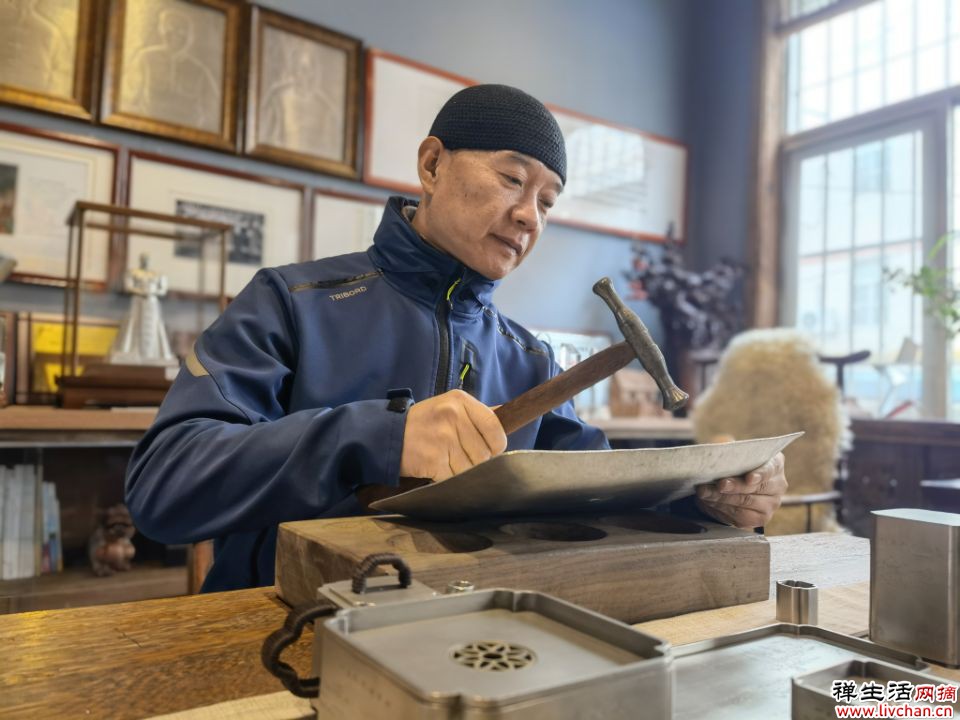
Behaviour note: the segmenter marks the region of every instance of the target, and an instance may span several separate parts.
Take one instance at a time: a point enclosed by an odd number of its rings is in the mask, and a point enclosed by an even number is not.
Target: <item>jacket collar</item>
[[[399,291],[435,306],[442,301],[453,283],[460,280],[450,297],[453,312],[472,315],[480,313],[483,307],[492,303],[492,293],[499,283],[491,280],[464,265],[454,258],[427,244],[418,234],[403,214],[403,207],[416,207],[418,202],[394,195],[388,201],[381,222],[374,236],[374,246],[367,251],[374,264]]]

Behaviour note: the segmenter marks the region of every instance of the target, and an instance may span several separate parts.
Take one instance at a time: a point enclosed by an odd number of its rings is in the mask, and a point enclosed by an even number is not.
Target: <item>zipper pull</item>
[[[457,286],[461,283],[462,277],[456,280],[448,289],[446,296],[446,300],[449,306],[452,307],[452,295]]]
[[[471,367],[469,362],[465,362],[461,371],[459,375],[459,382],[458,389],[463,389],[465,379]]]

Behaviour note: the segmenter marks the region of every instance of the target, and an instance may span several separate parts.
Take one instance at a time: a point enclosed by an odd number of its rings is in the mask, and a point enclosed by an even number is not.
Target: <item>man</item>
[[[566,160],[562,135],[552,114],[534,98],[507,86],[483,85],[461,90],[446,103],[419,149],[420,203],[391,197],[370,251],[261,271],[198,341],[164,402],[157,420],[134,451],[127,477],[127,502],[141,532],[162,542],[191,542],[215,537],[215,561],[203,589],[224,590],[272,583],[277,526],[282,521],[363,513],[358,497],[369,497],[379,485],[397,487],[400,477],[444,480],[508,449],[607,449],[602,432],[579,421],[570,402],[506,437],[492,409],[558,373],[551,349],[497,311],[490,299],[495,286],[530,254],[565,180]],[[744,479],[729,478],[699,491],[698,508],[718,519],[745,527],[762,525],[777,507],[786,486],[780,457]]]

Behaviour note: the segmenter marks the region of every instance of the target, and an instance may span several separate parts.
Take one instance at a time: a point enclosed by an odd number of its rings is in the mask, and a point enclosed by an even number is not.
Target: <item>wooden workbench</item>
[[[78,609],[33,612],[0,617],[0,645],[3,661],[0,665],[0,718],[70,717],[123,719],[148,717],[282,690],[280,683],[260,666],[259,650],[264,637],[282,624],[287,610],[269,588]],[[865,539],[841,535],[816,534],[771,538],[771,578],[807,580],[824,589],[820,598],[821,625],[846,632],[859,634],[867,630],[869,546]],[[771,623],[774,617],[774,601],[770,601],[648,622],[638,626],[677,645]],[[286,651],[283,657],[303,674],[309,673],[312,633],[307,632],[300,642]]]

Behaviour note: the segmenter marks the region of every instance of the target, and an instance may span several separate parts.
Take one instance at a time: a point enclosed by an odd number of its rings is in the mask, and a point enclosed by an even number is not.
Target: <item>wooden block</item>
[[[770,552],[765,536],[725,526],[644,512],[628,516],[505,518],[446,524],[415,521],[393,515],[311,520],[281,524],[277,548],[276,590],[289,605],[315,602],[317,588],[324,583],[348,579],[359,562],[370,553],[395,552],[410,565],[414,578],[443,593],[450,581],[470,580],[478,589],[496,587],[542,591],[631,624],[687,612],[766,600],[769,596]]]

